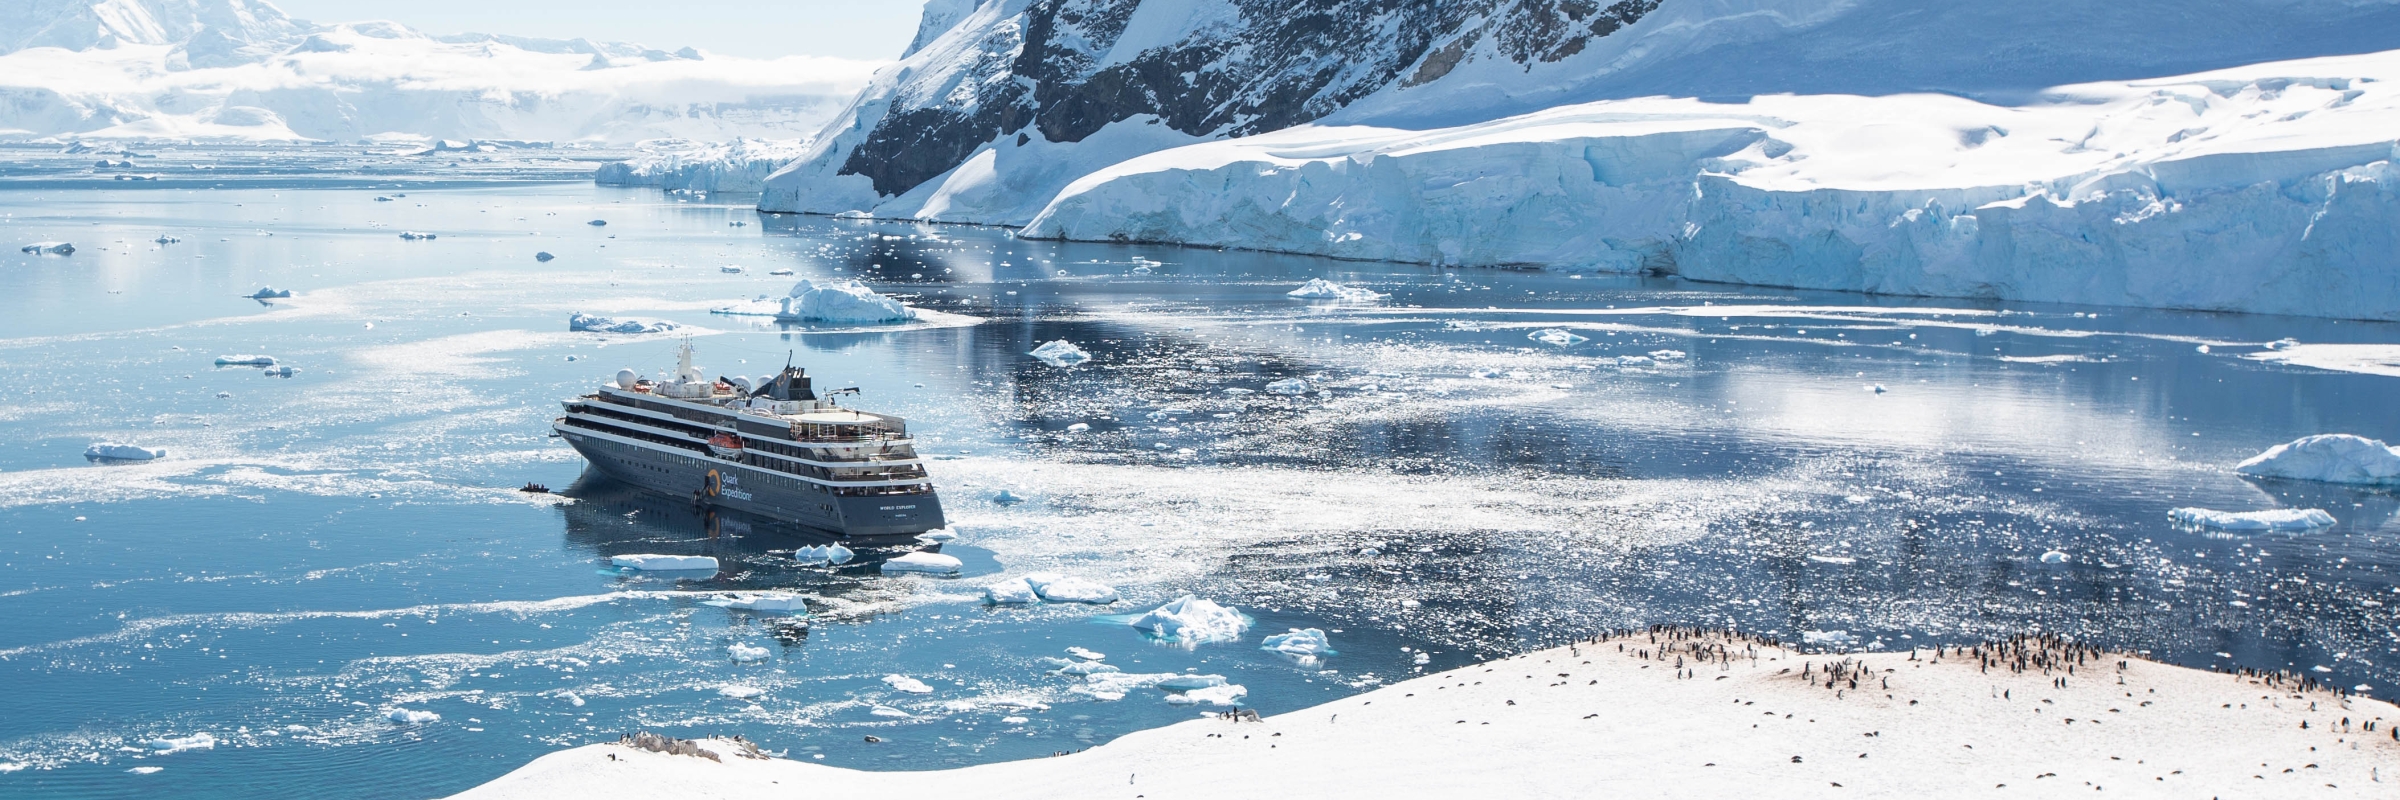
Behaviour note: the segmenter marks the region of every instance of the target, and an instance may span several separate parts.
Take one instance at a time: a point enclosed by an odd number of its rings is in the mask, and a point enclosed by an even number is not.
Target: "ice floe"
[[[2167,515],[2175,522],[2184,525],[2234,531],[2280,531],[2303,530],[2336,525],[2336,519],[2322,509],[2278,509],[2244,512],[2221,511],[2194,507],[2172,509]]]
[[[1079,646],[1069,646],[1065,651],[1070,655],[1080,659],[1096,661],[1106,659],[1105,654]]]
[[[808,609],[803,598],[797,595],[785,593],[767,593],[758,595],[722,601],[722,607],[731,609],[773,613],[806,614]]]
[[[1329,641],[1324,631],[1316,628],[1291,628],[1288,633],[1270,635],[1264,638],[1261,649],[1297,656],[1318,657],[1337,654],[1330,647]]]
[[[274,366],[277,362],[273,356],[250,354],[235,354],[233,355],[223,355],[216,357],[214,363],[219,366]]]
[[[103,441],[90,444],[84,454],[88,459],[128,460],[151,460],[165,457],[167,453],[163,448],[149,448],[136,445]]]
[[[1203,695],[1201,700],[1229,695],[1237,697],[1245,691],[1231,684],[1221,675],[1180,673],[1131,673],[1108,671],[1084,675],[1082,683],[1070,688],[1071,691],[1103,700],[1120,700],[1134,689],[1153,688],[1186,694],[1197,691],[1214,689],[1218,692]]]
[[[1322,278],[1310,280],[1302,286],[1287,293],[1290,297],[1315,300],[1333,300],[1357,302],[1370,301],[1385,296],[1367,289],[1346,286]]]
[[[1045,573],[1034,573],[1025,579],[1044,601],[1058,603],[1108,604],[1120,599],[1114,588],[1095,581],[1074,577],[1063,577]]]
[[[897,691],[916,694],[928,694],[933,691],[932,687],[917,679],[897,674],[890,674],[883,677],[882,681]]]
[[[1091,359],[1090,354],[1072,343],[1062,339],[1044,343],[1028,353],[1032,356],[1055,367],[1066,367],[1082,363]]]
[[[394,708],[385,715],[388,720],[395,723],[415,725],[431,723],[441,720],[441,716],[437,713],[429,711],[401,708]]]
[[[1582,336],[1563,329],[1552,328],[1535,331],[1528,334],[1527,338],[1534,341],[1555,346],[1564,347],[1589,341],[1588,337]]]
[[[680,329],[682,325],[670,321],[633,318],[616,318],[592,315],[577,312],[570,315],[569,330],[576,332],[612,333],[623,334],[641,334],[665,332]]]
[[[2073,559],[2070,555],[2062,551],[2056,550],[2049,550],[2039,555],[2039,562],[2047,564],[2063,564],[2068,563]]]
[[[1237,640],[1250,625],[1251,620],[1236,609],[1220,605],[1213,601],[1186,594],[1147,613],[1128,624],[1158,639],[1186,644]]]
[[[882,562],[881,569],[885,572],[918,572],[940,574],[955,574],[961,571],[963,564],[957,557],[937,553],[921,552],[912,552]]]
[[[1029,581],[1021,577],[996,582],[985,587],[985,598],[987,602],[998,605],[1013,605],[1034,604],[1040,602],[1041,598]]]
[[[2382,485],[2400,485],[2400,453],[2381,441],[2348,434],[2324,434],[2306,437],[2274,447],[2237,465],[2235,471],[2244,475],[2349,484]]]
[[[765,695],[765,690],[759,687],[739,684],[728,684],[718,688],[718,694],[723,697],[746,700]]]
[[[728,657],[737,662],[754,662],[767,659],[771,654],[770,650],[764,647],[741,642],[735,642],[728,645],[727,649]]]
[[[675,571],[718,570],[720,565],[714,557],[702,556],[658,554],[627,554],[611,556],[610,563],[615,567],[648,571]]]
[[[1187,690],[1167,697],[1165,701],[1171,704],[1186,705],[1207,704],[1219,706],[1231,706],[1237,704],[1242,697],[1246,695],[1246,687],[1236,684],[1225,684]]]
[[[782,302],[777,318],[791,321],[863,324],[906,322],[917,318],[916,312],[890,297],[882,295],[859,281],[843,279],[824,280],[804,279],[796,283]]]
[[[1272,394],[1287,396],[1296,396],[1308,393],[1311,389],[1310,384],[1305,380],[1298,378],[1287,378],[1267,383],[1264,390]]]
[[[213,749],[218,742],[212,734],[202,732],[183,737],[155,738],[143,741],[144,746],[157,753],[163,754],[202,749]]]
[[[22,253],[37,254],[71,255],[76,249],[71,243],[52,241],[31,243],[20,248]]]

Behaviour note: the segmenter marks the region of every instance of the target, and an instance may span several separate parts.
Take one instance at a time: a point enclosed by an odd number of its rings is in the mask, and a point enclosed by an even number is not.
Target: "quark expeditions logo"
[[[711,497],[723,496],[746,501],[753,501],[753,495],[739,488],[738,475],[722,474],[717,470],[711,468],[706,475],[706,493]]]

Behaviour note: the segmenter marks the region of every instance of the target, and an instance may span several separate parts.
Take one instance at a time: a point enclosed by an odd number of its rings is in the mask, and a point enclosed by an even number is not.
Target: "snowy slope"
[[[2400,176],[2391,165],[2400,121],[2400,51],[2257,65],[2176,78],[2059,87],[2024,105],[1998,106],[1946,95],[1781,95],[1725,104],[1677,97],[1578,104],[1498,121],[1425,131],[1318,125],[1165,151],[1100,169],[1071,185],[1026,228],[1027,236],[1179,242],[1454,265],[1520,264],[1677,274],[1702,280],[1891,293],[2400,319]]]
[[[446,138],[585,140],[625,143],[664,136],[722,140],[739,136],[804,137],[821,127],[864,82],[876,64],[828,58],[739,59],[708,56],[688,48],[672,53],[629,44],[471,34],[432,36],[387,21],[318,26],[293,20],[259,0],[26,0],[0,6],[0,132],[24,136],[350,140],[390,133]]]

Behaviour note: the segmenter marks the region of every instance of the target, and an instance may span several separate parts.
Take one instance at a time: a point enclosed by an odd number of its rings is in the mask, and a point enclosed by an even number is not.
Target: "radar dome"
[[[620,369],[616,375],[616,384],[622,389],[630,390],[635,388],[639,378],[638,374],[629,368]]]

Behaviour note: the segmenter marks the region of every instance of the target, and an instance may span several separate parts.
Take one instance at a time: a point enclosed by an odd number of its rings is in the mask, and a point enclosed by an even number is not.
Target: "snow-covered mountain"
[[[1027,235],[1195,243],[1461,265],[1510,264],[1677,273],[1701,279],[1882,292],[2400,318],[2400,202],[2391,169],[2400,102],[2387,88],[2400,73],[2396,0],[1567,0],[1332,0],[1307,4],[1246,0],[935,0],[912,51],[883,71],[801,159],[769,179],[761,208],[1028,225]]]
[[[744,136],[798,138],[810,135],[841,109],[879,64],[828,58],[739,59],[713,56],[688,48],[670,52],[624,43],[470,34],[433,36],[388,21],[319,25],[290,18],[264,0],[18,0],[0,4],[0,135],[105,137],[350,140],[392,134],[440,138],[494,138],[628,142],[665,136],[721,140]]]

